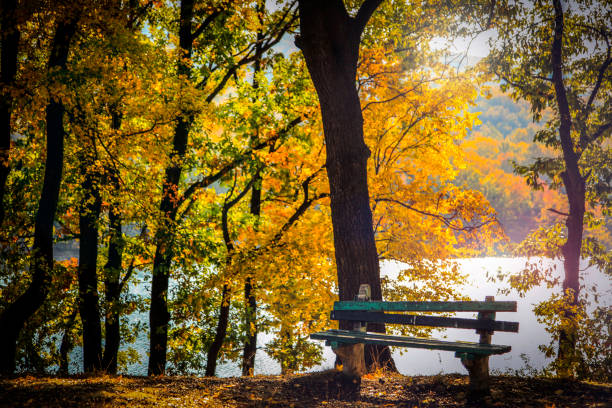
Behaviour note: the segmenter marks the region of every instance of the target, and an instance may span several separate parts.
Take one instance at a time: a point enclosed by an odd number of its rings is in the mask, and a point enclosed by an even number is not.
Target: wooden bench
[[[343,372],[350,376],[359,377],[365,373],[365,365],[363,355],[364,344],[430,349],[435,350],[453,351],[469,372],[471,392],[480,394],[489,392],[489,378],[488,361],[490,355],[508,353],[512,346],[491,344],[491,337],[494,331],[518,332],[519,322],[495,321],[495,312],[516,312],[517,304],[513,301],[494,301],[493,296],[487,296],[485,301],[459,301],[397,302],[369,301],[370,291],[369,285],[361,285],[357,301],[336,301],[330,319],[349,321],[353,322],[353,330],[332,330],[311,334],[311,339],[326,341],[343,362]],[[474,329],[480,335],[479,342],[446,341],[429,338],[422,338],[390,335],[365,331],[367,322],[449,328]],[[478,312],[478,319],[406,314],[402,314],[398,312]]]

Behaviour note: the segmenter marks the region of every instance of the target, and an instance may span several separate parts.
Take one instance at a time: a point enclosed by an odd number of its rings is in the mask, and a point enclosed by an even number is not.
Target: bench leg
[[[333,349],[334,353],[339,357],[342,362],[342,372],[347,376],[353,378],[359,378],[366,373],[364,354],[364,344],[349,344],[339,345]]]
[[[482,396],[490,394],[489,383],[489,372],[488,368],[489,356],[475,356],[470,354],[461,356],[461,362],[468,371],[470,380],[469,387],[469,393],[473,396]]]

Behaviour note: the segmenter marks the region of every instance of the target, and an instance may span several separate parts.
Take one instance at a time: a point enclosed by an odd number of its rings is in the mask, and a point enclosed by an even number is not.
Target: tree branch
[[[387,202],[399,205],[403,207],[423,215],[431,217],[436,219],[440,221],[445,225],[451,229],[455,231],[461,231],[470,232],[485,226],[493,222],[497,221],[495,217],[493,217],[476,225],[460,226],[454,225],[451,221],[458,217],[456,212],[448,216],[433,213],[418,209],[408,204],[395,199],[387,198],[379,198],[374,201]]]
[[[208,16],[206,18],[194,31],[192,34],[192,39],[194,39],[201,35],[204,31],[224,10],[225,9],[219,8],[214,11]]]
[[[292,120],[285,128],[280,131],[272,138],[258,143],[253,147],[244,152],[235,159],[220,169],[215,173],[205,177],[193,183],[189,186],[178,200],[176,208],[177,209],[198,190],[208,186],[215,182],[239,165],[243,163],[253,152],[261,149],[273,143],[278,139],[284,136],[293,128],[302,122],[302,118],[299,117]]]
[[[285,12],[275,27],[263,36],[262,43],[257,42],[248,46],[246,53],[242,58],[226,71],[221,80],[206,98],[206,101],[209,103],[223,90],[228,80],[235,75],[238,69],[242,66],[250,63],[254,61],[279,42],[283,36],[291,27],[297,19],[297,10],[293,8],[295,3],[292,3]],[[195,86],[200,90],[209,81],[210,74]],[[290,18],[283,24],[282,22],[291,14]]]
[[[229,233],[228,218],[228,214],[230,209],[238,203],[247,193],[252,187],[257,177],[252,177],[246,187],[233,199],[228,201],[229,197],[233,195],[236,183],[236,177],[234,183],[223,204],[221,221],[222,223],[222,232],[224,240],[228,253],[232,253],[234,250],[234,246]]]
[[[570,214],[563,212],[557,210],[553,208],[548,208],[547,210],[553,213],[564,216],[569,217]]]
[[[354,19],[356,26],[357,31],[360,36],[372,15],[382,2],[384,0],[365,0],[362,4],[357,13]]]

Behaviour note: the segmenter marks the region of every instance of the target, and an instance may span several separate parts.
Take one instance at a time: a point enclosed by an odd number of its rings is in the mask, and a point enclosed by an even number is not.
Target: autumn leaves
[[[73,345],[84,346],[84,370],[118,372],[135,354],[126,347],[143,327],[129,317],[135,310],[149,315],[148,373],[196,372],[214,375],[217,361],[241,360],[244,375],[253,374],[258,332],[270,332],[275,338],[265,347],[287,373],[317,364],[321,349],[306,341],[308,334],[328,326],[327,312],[336,295],[351,296],[351,287],[364,283],[346,271],[357,271],[377,281],[379,259],[411,260],[415,275],[426,278],[436,297],[450,297],[456,275],[445,259],[471,255],[500,237],[493,211],[481,194],[452,184],[463,159],[458,143],[477,120],[468,109],[478,93],[470,73],[452,74],[425,45],[417,48],[411,35],[396,37],[408,17],[416,24],[419,10],[387,7],[362,36],[352,34],[346,56],[354,68],[339,66],[336,78],[312,72],[312,62],[321,61],[304,25],[301,35],[304,54],[287,45],[298,28],[298,4],[268,8],[265,2],[180,2],[65,2],[59,9],[33,4],[17,26],[26,40],[18,43],[16,76],[4,76],[17,97],[10,105],[12,143],[4,202],[10,203],[2,228],[2,314],[0,318],[10,335],[2,336],[3,346],[16,351],[2,362],[2,370],[47,369],[64,360]],[[79,262],[52,259],[52,242],[79,242]],[[380,2],[367,1],[349,25],[362,31]],[[322,95],[310,78],[324,80],[342,93]],[[28,292],[36,298],[27,314],[19,306]],[[55,175],[52,197],[47,195],[46,174]],[[352,188],[341,181],[357,181],[348,170],[354,167],[361,178]],[[343,215],[341,225],[331,219],[332,212]],[[353,245],[361,238],[368,255]],[[34,221],[46,214],[44,229]],[[336,259],[344,273],[338,281]],[[49,265],[39,268],[41,255]],[[347,114],[341,119],[326,112]]]

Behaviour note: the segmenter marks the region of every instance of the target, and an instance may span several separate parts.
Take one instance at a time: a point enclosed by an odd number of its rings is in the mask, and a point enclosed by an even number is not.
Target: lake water
[[[515,292],[507,296],[498,295],[498,284],[489,282],[486,278],[487,274],[494,275],[500,270],[506,272],[517,272],[523,269],[526,260],[522,258],[476,258],[457,260],[461,270],[468,275],[468,282],[459,291],[474,300],[484,300],[486,296],[494,295],[496,300],[515,300],[518,304],[518,312],[499,312],[496,317],[498,320],[519,321],[519,333],[496,332],[493,336],[493,343],[511,345],[513,350],[506,354],[490,357],[490,367],[492,371],[506,372],[524,368],[526,360],[533,368],[540,369],[549,363],[538,349],[539,344],[548,344],[550,336],[533,315],[533,306],[540,301],[548,298],[553,291],[544,287],[538,287],[528,292],[522,299]],[[459,361],[452,352],[400,348],[392,352],[398,369],[403,375],[432,375],[444,373],[467,373]],[[606,276],[595,268],[588,268],[582,264],[584,282],[590,286],[597,285],[601,303],[612,307],[612,281]],[[280,366],[263,351],[264,344],[271,340],[271,335],[261,334],[258,337],[259,348],[256,356],[255,374],[280,374]],[[146,375],[148,340],[147,334],[143,333],[133,345],[141,354],[141,363],[131,365],[128,369],[128,374],[139,375]],[[448,329],[443,334],[434,332],[434,337],[446,336],[448,340],[477,341],[478,335],[472,330]],[[218,365],[217,374],[222,377],[239,376],[241,370],[236,362]],[[307,371],[318,371],[333,368],[335,356],[329,347],[324,347],[323,363]],[[392,280],[405,265],[393,262],[382,262],[381,273]],[[558,276],[562,275],[563,267],[560,261],[541,260],[546,264],[554,267]],[[79,350],[73,350],[72,360],[74,369],[80,366]],[[475,317],[475,313],[461,313],[459,317]],[[139,318],[146,322],[148,315],[140,315]],[[136,288],[145,294],[147,288]]]
[[[553,290],[539,287],[528,292],[525,297],[521,299],[515,292],[505,297],[497,294],[498,285],[487,281],[487,273],[495,275],[499,269],[505,272],[517,272],[524,268],[526,258],[476,258],[457,260],[463,272],[468,275],[468,281],[460,291],[474,300],[484,300],[486,296],[494,295],[496,300],[517,300],[517,312],[499,312],[496,316],[497,320],[519,321],[519,333],[496,332],[492,339],[492,343],[512,345],[512,352],[490,358],[490,369],[503,372],[525,368],[525,358],[530,366],[539,369],[550,363],[538,349],[539,344],[548,344],[550,337],[544,326],[537,321],[533,314],[533,305],[549,297]],[[399,348],[392,352],[399,372],[405,375],[432,375],[444,373],[468,373],[455,356],[454,352]],[[582,275],[589,286],[597,285],[602,304],[612,306],[612,280],[595,268],[587,268],[586,262],[582,267]],[[255,374],[280,374],[280,366],[262,351],[257,352]],[[472,330],[450,329],[443,334],[450,340],[478,341],[478,335]],[[382,262],[381,267],[381,274],[393,279],[405,265],[394,262]],[[324,347],[324,363],[307,371],[318,371],[333,368],[335,356],[330,347]],[[223,376],[239,376],[240,371],[237,365],[225,364],[219,368],[218,375]],[[556,273],[561,276],[563,272],[562,262],[542,260],[549,265],[555,267]],[[476,317],[471,313],[456,314],[461,317]],[[262,346],[268,338],[261,336]],[[434,332],[434,336],[439,338],[440,334]]]

